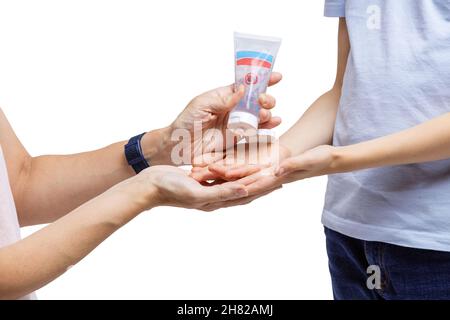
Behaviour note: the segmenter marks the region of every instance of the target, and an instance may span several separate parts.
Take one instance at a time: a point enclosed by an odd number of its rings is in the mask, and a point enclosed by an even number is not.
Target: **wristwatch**
[[[143,133],[136,136],[132,137],[124,147],[125,156],[129,165],[133,168],[137,175],[143,170],[149,167],[150,165],[143,155],[141,144],[141,138],[147,133]]]

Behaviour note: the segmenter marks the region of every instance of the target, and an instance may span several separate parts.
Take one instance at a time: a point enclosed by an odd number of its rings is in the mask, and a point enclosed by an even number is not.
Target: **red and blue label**
[[[236,54],[236,62],[238,66],[256,66],[271,69],[273,62],[274,59],[272,55],[266,53],[254,51],[238,51]]]

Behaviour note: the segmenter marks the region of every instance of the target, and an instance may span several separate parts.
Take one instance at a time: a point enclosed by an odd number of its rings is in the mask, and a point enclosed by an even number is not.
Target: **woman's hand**
[[[228,148],[234,146],[237,142],[235,137],[227,131],[227,127],[229,115],[243,97],[245,89],[244,87],[237,88],[232,84],[203,93],[192,99],[182,112],[176,118],[170,126],[149,132],[141,139],[141,144],[145,158],[154,165],[186,165],[210,162],[209,156],[224,152]],[[261,94],[258,99],[261,108],[259,116],[259,128],[270,129],[278,126],[281,122],[281,118],[272,116],[271,110],[275,107],[276,99],[268,94]],[[181,144],[183,150],[189,150],[189,155],[185,157],[176,156],[174,160],[172,151]],[[280,82],[282,78],[281,73],[273,72],[270,77],[268,85],[273,86]],[[178,138],[183,138],[182,142],[173,140]],[[218,160],[221,155],[214,159]]]
[[[131,189],[135,189],[134,193],[137,199],[140,199],[143,210],[158,206],[170,206],[196,209],[200,209],[213,203],[234,200],[248,196],[248,193],[245,186],[237,182],[230,182],[209,186],[204,186],[189,176],[189,172],[172,166],[155,166],[147,169],[131,179]]]
[[[190,133],[192,140],[192,163],[204,163],[203,155],[216,151],[224,151],[228,148],[234,146],[236,141],[234,137],[227,137],[227,127],[229,114],[243,97],[245,89],[242,87],[236,89],[234,84],[206,92],[194,98],[172,124],[169,129],[173,132],[176,130],[185,130]],[[271,129],[277,126],[281,123],[281,118],[277,117],[273,117],[270,111],[276,104],[275,98],[267,94],[262,94],[259,98],[259,103],[261,107],[259,118],[259,128]],[[269,86],[273,86],[282,80],[282,75],[279,73],[273,72],[269,80]],[[194,134],[194,130],[200,130],[201,134]],[[221,135],[219,140],[217,134]]]

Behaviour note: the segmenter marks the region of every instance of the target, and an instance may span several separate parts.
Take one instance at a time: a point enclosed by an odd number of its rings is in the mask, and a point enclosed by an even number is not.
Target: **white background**
[[[282,37],[283,41],[275,68],[284,74],[284,81],[269,92],[277,97],[278,103],[275,113],[284,119],[278,134],[290,127],[316,98],[331,87],[335,75],[337,19],[323,18],[323,1],[216,0],[112,1],[85,0],[81,1],[15,1],[0,1],[0,103],[20,138],[32,155],[73,153],[97,148],[142,132],[168,125],[193,96],[207,90],[230,83],[234,80],[233,31],[245,32]],[[143,214],[120,230],[85,259],[62,276],[37,292],[40,299],[103,298],[172,299],[328,299],[332,298],[322,226],[320,222],[326,179],[322,177],[295,183],[247,206],[207,213],[169,208],[158,208]],[[23,229],[24,237],[41,227]]]

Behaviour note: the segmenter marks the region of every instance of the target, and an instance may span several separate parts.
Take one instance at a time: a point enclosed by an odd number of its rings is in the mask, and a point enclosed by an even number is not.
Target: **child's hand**
[[[203,208],[203,210],[214,210],[220,207],[226,207],[247,204],[258,198],[266,195],[282,187],[283,184],[316,176],[328,174],[334,172],[333,166],[336,148],[331,146],[319,146],[297,156],[289,157],[289,150],[283,148],[280,154],[280,164],[275,166],[267,166],[267,163],[256,165],[227,166],[223,164],[213,164],[207,168],[196,168],[191,175],[197,179],[234,180],[242,185],[246,186],[248,193],[248,197],[229,201],[213,203]]]
[[[234,181],[246,186],[248,193],[248,197],[234,200],[213,203],[202,208],[202,210],[211,211],[219,208],[247,204],[258,198],[281,188],[283,181],[275,176],[275,167],[284,159],[290,155],[290,151],[277,142],[272,144],[254,145],[246,144],[242,150],[229,150],[225,159],[204,167],[195,167],[192,169],[191,176],[198,181],[203,183],[207,183],[212,180],[213,185],[219,184],[226,181]]]
[[[223,160],[217,161],[207,166],[193,166],[191,176],[200,182],[211,180],[234,181],[251,175],[265,168],[276,166],[283,160],[289,157],[291,153],[287,148],[277,142],[273,143],[267,143],[241,144],[237,147],[228,150]]]

